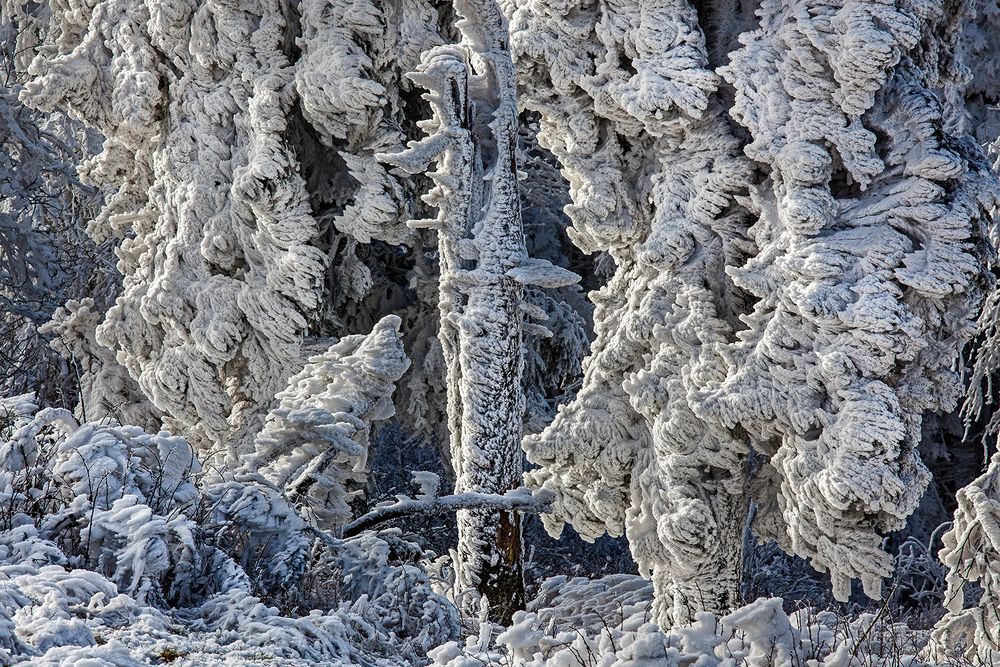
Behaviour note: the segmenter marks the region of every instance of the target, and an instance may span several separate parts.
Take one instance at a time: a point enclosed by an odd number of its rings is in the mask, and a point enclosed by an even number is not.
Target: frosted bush
[[[276,395],[279,405],[268,414],[263,428],[256,438],[256,451],[248,465],[283,492],[290,500],[301,503],[315,525],[323,529],[337,529],[350,518],[349,501],[360,493],[365,483],[370,428],[374,421],[387,419],[395,413],[392,397],[395,384],[411,364],[404,353],[398,330],[400,319],[395,316],[388,316],[377,324],[370,334],[345,337],[322,354],[311,357],[303,369],[289,380],[289,387]]]
[[[312,528],[280,491],[255,475],[224,479],[204,474],[188,441],[163,431],[152,436],[138,428],[106,422],[80,424],[67,410],[37,410],[30,395],[0,400],[0,660],[4,664],[28,658],[39,664],[147,664],[166,655],[183,656],[200,664],[275,659],[345,664],[410,665],[434,646],[455,637],[460,629],[457,608],[434,591],[419,548],[393,531],[340,540]]]

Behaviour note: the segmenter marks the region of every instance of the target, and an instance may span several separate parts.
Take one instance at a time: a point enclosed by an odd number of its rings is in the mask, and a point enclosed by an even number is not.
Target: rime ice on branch
[[[51,347],[62,355],[79,375],[77,379],[80,391],[79,401],[76,411],[78,417],[84,420],[99,421],[106,418],[111,418],[123,423],[139,426],[149,432],[158,430],[161,415],[143,395],[136,383],[116,360],[113,352],[96,342],[95,332],[101,318],[92,298],[70,300],[54,312],[50,321],[40,328],[40,332],[52,336]]]
[[[944,535],[940,559],[948,568],[945,602],[948,611],[933,631],[928,651],[933,659],[978,661],[985,665],[1000,661],[1000,454],[994,454],[987,471],[958,492],[958,506],[951,529]],[[965,609],[965,587],[977,583],[982,590],[977,603]]]

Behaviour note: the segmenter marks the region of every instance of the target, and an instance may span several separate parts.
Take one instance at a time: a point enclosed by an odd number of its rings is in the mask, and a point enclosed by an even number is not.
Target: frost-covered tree
[[[523,286],[558,287],[576,282],[577,276],[542,259],[528,259],[521,220],[517,165],[518,134],[514,71],[508,44],[506,21],[494,0],[472,0],[455,4],[463,39],[457,46],[440,46],[425,53],[419,69],[409,77],[427,88],[435,118],[421,123],[428,136],[400,153],[379,155],[382,160],[413,173],[428,171],[433,161],[437,169],[428,173],[436,184],[424,199],[439,210],[436,218],[412,221],[409,225],[437,230],[440,274],[439,293],[440,324],[438,335],[447,371],[448,418],[456,492],[503,493],[518,486],[523,466],[520,445],[524,407],[522,331],[534,326],[524,321],[542,309],[527,305]],[[467,509],[458,511],[458,542],[455,567],[457,588],[469,610],[488,605],[491,617],[505,619],[524,604],[520,516],[515,512],[491,509]]]
[[[730,340],[740,300],[723,270],[744,253],[747,218],[733,198],[745,189],[751,173],[713,95],[718,78],[709,70],[694,8],[678,2],[669,7],[617,8],[595,5],[577,15],[584,23],[568,23],[565,13],[578,8],[518,5],[512,19],[512,37],[526,106],[541,113],[540,141],[559,158],[571,189],[572,238],[585,252],[607,251],[617,264],[613,278],[595,295],[595,339],[580,392],[544,432],[525,441],[528,457],[542,467],[528,474],[529,482],[557,492],[557,511],[545,520],[556,534],[567,520],[586,538],[626,532],[641,572],[654,579],[661,606],[658,616],[666,624],[698,607],[723,608],[737,601],[744,495],[742,476],[744,450],[728,431],[694,415],[685,393],[710,377],[719,377],[720,362],[711,344]],[[618,64],[624,57],[639,71],[633,77]],[[638,28],[629,28],[633,14],[641,19]]]
[[[968,5],[924,6],[860,1],[764,3],[755,11],[760,24],[740,34],[742,4],[733,8],[735,18],[678,1],[652,4],[508,2],[514,51],[525,106],[541,113],[541,142],[558,157],[571,187],[573,239],[584,251],[607,251],[618,265],[614,276],[595,298],[595,340],[580,393],[541,435],[526,439],[528,458],[541,466],[527,480],[559,494],[550,528],[569,520],[585,537],[625,531],[641,570],[655,580],[660,623],[687,619],[697,607],[721,610],[736,602],[743,509],[747,495],[758,504],[756,532],[831,573],[836,597],[845,599],[856,577],[875,598],[892,559],[881,550],[882,534],[900,528],[915,506],[929,477],[916,451],[924,411],[952,410],[962,387],[955,365],[982,301],[989,252],[984,229],[996,182],[975,143],[950,133],[935,89],[960,86],[967,75],[952,54]],[[731,99],[732,128],[719,109]],[[724,64],[721,83],[712,63]]]
[[[427,111],[403,74],[415,68],[422,52],[451,38],[449,4],[432,0],[380,3],[363,0],[332,4],[318,1],[211,4],[100,1],[79,9],[65,5],[9,0],[6,12],[16,20],[20,68],[27,82],[19,98],[36,109],[65,111],[105,136],[103,149],[80,166],[81,177],[110,191],[105,207],[88,224],[93,239],[115,243],[124,289],[97,329],[96,341],[109,349],[165,418],[165,425],[231,465],[253,449],[253,439],[274,396],[315,348],[326,349],[328,338],[369,329],[388,312],[402,314],[411,356],[417,361],[403,384],[404,420],[424,435],[431,432],[444,392],[437,376],[445,371],[436,339],[436,260],[423,251],[428,235],[403,224],[425,212],[416,195],[426,184],[375,160],[375,153],[401,150]],[[552,355],[572,358],[580,336],[571,330],[551,343]]]
[[[108,248],[95,246],[86,236],[84,227],[97,208],[100,198],[96,189],[82,184],[75,169],[95,136],[62,113],[48,114],[29,109],[18,98],[25,74],[19,66],[24,37],[12,15],[0,10],[0,339],[5,343],[0,350],[0,394],[32,391],[48,403],[72,404],[82,384],[76,376],[81,370],[70,361],[64,361],[48,344],[40,329],[64,300],[89,294],[106,303],[114,295],[115,274],[108,261]]]
[[[103,150],[81,167],[85,178],[115,190],[88,229],[95,240],[114,238],[125,289],[98,329],[97,341],[110,348],[175,430],[186,433],[201,449],[231,463],[252,449],[253,436],[278,389],[302,366],[301,339],[308,334],[338,335],[355,326],[369,327],[378,319],[359,307],[384,279],[371,275],[378,254],[361,259],[360,244],[413,242],[413,233],[402,224],[410,215],[412,183],[395,181],[373,157],[375,151],[399,148],[412,126],[404,97],[408,84],[401,74],[416,65],[420,52],[438,42],[438,7],[427,1],[388,7],[364,1],[345,3],[181,4],[98,2],[79,9],[52,2],[51,7],[11,0],[12,15],[21,18],[25,67],[31,77],[20,98],[39,110],[64,109],[105,135]]]
[[[962,387],[955,363],[973,331],[973,320],[982,302],[987,246],[984,225],[997,182],[975,143],[945,133],[942,108],[930,88],[957,84],[965,74],[949,54],[949,36],[963,18],[962,10],[918,12],[901,5],[877,19],[868,3],[847,3],[826,21],[810,23],[788,16],[779,5],[761,7],[761,29],[745,34],[725,73],[737,91],[733,114],[752,134],[746,153],[765,167],[770,180],[755,194],[757,255],[732,271],[737,283],[758,299],[737,344],[730,348],[726,381],[708,389],[703,410],[751,432],[782,484],[774,495],[784,526],[771,529],[787,549],[809,558],[818,569],[831,571],[835,596],[846,600],[852,578],[861,579],[869,596],[879,598],[882,578],[891,572],[892,558],[881,550],[882,534],[901,528],[919,500],[929,477],[916,451],[923,412],[953,409]],[[815,45],[807,37],[819,22],[828,38]]]
[[[105,135],[104,149],[81,169],[91,182],[117,188],[88,229],[95,239],[118,238],[118,267],[124,279],[123,291],[98,331],[98,341],[117,351],[118,358],[164,415],[167,426],[187,433],[207,451],[218,448],[231,431],[246,428],[256,408],[269,401],[298,360],[296,338],[305,328],[305,311],[316,304],[325,258],[308,244],[317,232],[294,156],[283,134],[289,100],[279,92],[293,77],[283,53],[285,21],[277,4],[204,6],[101,2],[79,9],[53,5],[28,70],[33,76],[20,97],[40,110],[65,109]]]
[[[435,219],[411,221],[410,225],[437,229],[440,273],[438,301],[441,317],[438,335],[447,371],[447,411],[456,491],[503,492],[518,486],[522,465],[520,445],[524,395],[520,387],[524,363],[522,351],[523,283],[530,283],[530,268],[524,243],[517,183],[517,112],[514,77],[504,17],[493,0],[457,4],[463,39],[457,46],[442,46],[424,53],[420,67],[410,77],[427,88],[435,118],[422,124],[428,136],[400,153],[379,155],[383,160],[416,174],[427,170],[434,161],[438,170],[429,172],[436,185],[424,198],[439,211]],[[520,517],[514,512],[478,509],[459,511],[455,585],[471,610],[487,603],[494,616],[505,617],[524,604]]]

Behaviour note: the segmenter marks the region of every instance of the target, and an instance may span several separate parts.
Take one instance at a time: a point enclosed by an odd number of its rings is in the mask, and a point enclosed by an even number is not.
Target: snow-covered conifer
[[[30,76],[20,98],[40,110],[63,109],[105,134],[103,150],[80,169],[88,181],[114,189],[104,209],[88,226],[94,239],[115,238],[124,290],[98,330],[97,341],[110,348],[164,416],[165,425],[190,437],[203,450],[231,462],[250,450],[262,416],[288,376],[301,368],[300,339],[320,322],[319,335],[339,333],[354,320],[373,322],[371,316],[349,312],[348,298],[361,302],[378,281],[358,257],[357,244],[377,239],[395,244],[413,241],[413,232],[402,224],[411,214],[413,183],[390,175],[373,157],[376,151],[399,149],[409,130],[402,72],[415,66],[423,50],[439,42],[437,8],[418,0],[387,8],[364,0],[346,3],[303,2],[294,12],[281,2],[204,5],[144,3],[130,7],[108,0],[78,10],[55,3],[48,10],[12,0],[15,15],[36,40],[22,40]]]
[[[914,508],[928,476],[916,453],[923,411],[953,408],[961,387],[954,366],[982,300],[987,249],[983,226],[996,182],[975,145],[946,133],[942,109],[930,89],[960,81],[963,71],[947,53],[962,7],[927,11],[860,1],[829,5],[765,3],[759,8],[760,26],[742,35],[723,72],[736,94],[731,116],[751,134],[745,148],[721,116],[719,82],[709,68],[701,16],[687,2],[569,5],[511,2],[512,42],[526,106],[541,113],[541,142],[557,156],[570,183],[573,240],[585,251],[606,250],[617,263],[616,273],[594,298],[596,338],[579,394],[543,433],[525,440],[529,459],[541,465],[527,479],[558,494],[550,529],[568,520],[586,537],[626,532],[641,571],[654,577],[661,624],[683,619],[696,608],[723,609],[735,603],[741,508],[747,493],[759,504],[757,531],[832,573],[836,596],[845,598],[851,578],[863,579],[868,594],[877,597],[892,560],[880,550],[882,535],[899,527]],[[764,462],[752,480],[742,474],[750,446]],[[730,33],[714,29],[715,42]]]
[[[369,335],[346,336],[322,354],[311,357],[303,369],[289,380],[289,386],[277,395],[278,405],[268,413],[263,429],[256,437],[256,451],[248,467],[259,473],[293,502],[302,504],[301,510],[318,528],[336,531],[350,518],[349,500],[364,488],[366,479],[369,437],[372,422],[389,418],[396,412],[392,401],[394,385],[410,365],[398,335],[399,317],[387,315]]]
[[[745,152],[763,166],[768,179],[752,192],[757,221],[752,230],[755,256],[729,270],[736,283],[757,299],[738,340],[726,350],[726,379],[708,384],[699,398],[701,414],[746,431],[782,483],[763,487],[761,533],[776,537],[788,551],[809,558],[816,569],[830,571],[835,597],[846,601],[852,579],[860,579],[868,596],[881,596],[881,579],[891,573],[892,558],[882,550],[882,535],[901,528],[923,493],[929,475],[916,450],[924,411],[953,409],[962,387],[955,363],[974,330],[973,321],[982,302],[987,244],[983,227],[997,181],[973,141],[945,134],[941,106],[929,88],[955,76],[948,63],[932,58],[939,30],[955,18],[939,9],[924,15],[900,5],[883,11],[878,3],[846,2],[823,20],[810,21],[776,3],[761,6],[761,28],[743,35],[724,73],[737,92],[732,114],[752,135]]]
[[[744,252],[746,219],[733,198],[745,188],[751,173],[713,95],[718,79],[707,67],[707,55],[694,8],[682,2],[621,8],[599,5],[586,9],[514,3],[511,35],[527,108],[540,112],[540,141],[560,159],[574,202],[566,209],[572,221],[571,237],[585,252],[607,251],[617,264],[614,276],[593,298],[596,337],[578,395],[541,434],[525,439],[528,458],[542,467],[527,474],[529,482],[557,493],[556,512],[543,518],[555,534],[567,520],[586,538],[626,532],[641,571],[656,583],[659,621],[687,620],[696,608],[725,609],[737,601],[745,492],[742,479],[745,448],[724,428],[695,416],[687,395],[706,380],[720,377],[723,369],[713,345],[730,341],[739,299],[723,269]],[[625,16],[639,16],[638,28],[629,29]],[[568,11],[579,12],[580,25],[567,22]],[[632,63],[634,75],[619,66],[623,58]]]

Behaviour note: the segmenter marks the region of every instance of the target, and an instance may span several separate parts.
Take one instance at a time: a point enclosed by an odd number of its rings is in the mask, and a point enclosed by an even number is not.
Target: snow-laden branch
[[[164,431],[151,435],[134,426],[77,422],[66,409],[37,410],[31,394],[0,399],[0,662],[5,665],[41,659],[58,663],[147,664],[116,641],[94,641],[123,630],[129,642],[164,641],[183,648],[186,636],[205,633],[216,636],[225,653],[241,664],[257,664],[263,648],[277,657],[305,664],[370,665],[419,663],[429,649],[458,636],[460,616],[455,606],[432,587],[431,577],[419,561],[420,548],[391,531],[342,539],[310,526],[282,493],[255,475],[227,475],[224,480],[201,468],[190,443]],[[287,591],[324,611],[296,613],[282,602]],[[253,657],[240,655],[240,645],[251,647]]]
[[[1000,661],[1000,453],[994,453],[986,472],[957,493],[958,504],[951,529],[942,538],[943,546],[938,556],[947,568],[945,602],[947,612],[934,628],[928,650],[931,657],[940,660],[967,661],[971,664],[993,665]],[[966,587],[976,583],[980,589],[978,599],[966,609]]]
[[[369,512],[347,524],[343,530],[343,537],[351,537],[385,522],[407,516],[433,515],[475,509],[486,509],[535,513],[545,512],[550,506],[555,495],[544,490],[532,492],[524,488],[518,488],[502,494],[467,492],[444,496],[421,498],[413,498],[399,494],[396,501],[385,505],[379,505]]]

